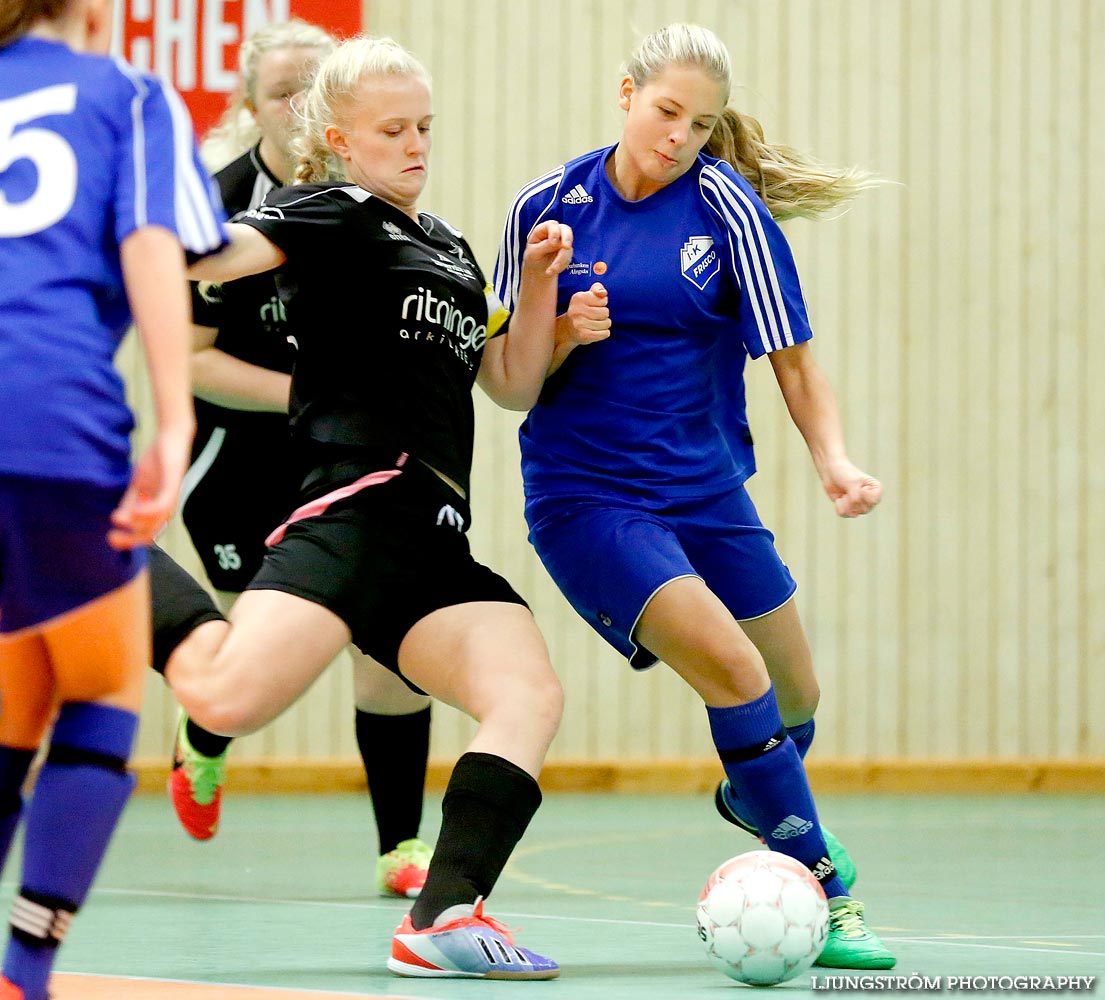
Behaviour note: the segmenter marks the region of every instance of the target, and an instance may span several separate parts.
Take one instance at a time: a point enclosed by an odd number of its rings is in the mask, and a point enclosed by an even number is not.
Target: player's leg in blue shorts
[[[137,710],[149,649],[149,602],[144,578],[137,577],[146,562],[144,550],[120,552],[107,545],[109,519],[123,492],[90,484],[0,476],[0,862],[21,819],[26,823],[21,883],[12,909],[11,936],[4,957],[2,982],[16,983],[27,997],[44,997],[55,954],[72,918],[83,903],[134,782],[126,769],[137,728]],[[59,705],[46,758],[25,811],[19,791],[55,707]]]

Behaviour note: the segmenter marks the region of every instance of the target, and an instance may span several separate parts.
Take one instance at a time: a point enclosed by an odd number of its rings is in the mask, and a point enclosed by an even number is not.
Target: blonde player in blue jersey
[[[22,817],[25,824],[23,866],[0,983],[1,1000],[47,1000],[47,979],[69,923],[85,898],[134,782],[127,770],[150,648],[150,613],[144,551],[175,505],[194,429],[188,380],[188,301],[183,248],[196,254],[210,253],[224,243],[221,208],[198,161],[188,115],[176,94],[106,55],[111,18],[110,0],[15,0],[0,11],[0,385],[0,802],[0,864]],[[154,390],[158,434],[132,472],[128,436],[133,424],[112,359],[133,313],[142,339]],[[20,789],[52,719],[49,749],[25,810]]]
[[[890,969],[896,960],[865,923],[862,904],[847,895],[854,869],[839,842],[827,847],[803,769],[819,692],[793,596],[796,586],[743,486],[756,467],[745,411],[743,368],[747,358],[769,357],[793,421],[802,432],[825,490],[841,517],[861,516],[878,504],[882,486],[847,457],[835,398],[807,343],[812,336],[792,255],[775,219],[817,215],[846,201],[871,182],[861,171],[829,169],[785,147],[765,144],[758,123],[726,107],[732,82],[729,54],[714,34],[699,26],[674,24],[645,38],[629,61],[617,98],[626,115],[621,141],[575,159],[524,186],[511,207],[496,273],[496,291],[509,309],[517,296],[519,264],[531,229],[552,219],[574,230],[574,259],[559,279],[557,348],[540,397],[520,431],[530,537],[548,571],[581,616],[639,670],[664,660],[702,696],[726,778],[715,797],[723,816],[811,868],[830,900],[830,934],[820,965],[849,968]]]

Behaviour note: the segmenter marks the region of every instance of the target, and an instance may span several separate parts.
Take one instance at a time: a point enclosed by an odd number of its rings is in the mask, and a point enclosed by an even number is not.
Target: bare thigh
[[[150,620],[148,579],[144,571],[129,583],[32,631],[0,639],[0,744],[30,749],[38,747],[59,704],[66,702],[98,702],[136,712],[140,709],[150,651]]]
[[[668,583],[653,596],[642,614],[635,633],[639,642],[675,670],[712,707],[727,707],[752,701],[767,691],[769,683],[763,659],[755,646],[719,598],[698,577],[681,577]]]
[[[547,648],[530,611],[521,605],[497,602],[473,602],[440,609],[423,618],[408,632],[399,649],[399,666],[404,676],[436,698],[456,708],[478,721],[481,725],[468,749],[502,756],[536,777],[558,726],[563,708],[563,693],[548,656]]]
[[[97,701],[136,711],[140,708],[146,673],[151,655],[151,623],[148,573],[144,571],[126,585],[46,625],[41,631],[53,671],[58,701]]]
[[[350,631],[338,616],[320,605],[300,597],[273,590],[249,590],[241,595],[231,611],[230,623],[208,622],[193,631],[170,657],[165,676],[185,711],[200,725],[215,732],[233,736],[254,732],[280,715],[302,695],[350,641]]]
[[[0,745],[32,751],[38,747],[56,708],[53,672],[44,640],[39,633],[20,634],[16,636],[0,638]]]

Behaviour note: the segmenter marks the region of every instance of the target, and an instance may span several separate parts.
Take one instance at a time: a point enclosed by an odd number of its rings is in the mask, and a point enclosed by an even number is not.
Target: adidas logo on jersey
[[[810,831],[814,827],[812,822],[792,814],[786,817],[772,832],[772,838],[778,840],[786,840],[800,836]]]
[[[571,190],[562,197],[561,202],[565,204],[577,204],[592,203],[595,199],[585,190],[581,184],[576,184]]]

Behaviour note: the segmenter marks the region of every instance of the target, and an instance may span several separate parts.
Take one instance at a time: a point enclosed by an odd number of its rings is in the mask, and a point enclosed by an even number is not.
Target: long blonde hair
[[[830,166],[787,145],[765,141],[763,128],[755,118],[727,106],[705,147],[706,154],[728,161],[756,190],[775,219],[782,221],[793,217],[817,218],[841,212],[862,190],[884,183],[863,168]],[[732,85],[732,69],[728,51],[712,31],[694,24],[674,23],[645,37],[628,60],[625,71],[639,88],[671,66],[696,66],[722,86],[727,103]]]
[[[293,184],[345,178],[343,162],[334,155],[326,140],[326,129],[331,125],[342,124],[349,100],[364,78],[384,76],[414,76],[430,85],[430,75],[419,60],[391,38],[361,36],[344,41],[320,63],[312,83],[299,105],[300,126],[291,145],[297,162]]]
[[[271,24],[256,31],[243,42],[239,50],[239,82],[220,120],[207,134],[201,146],[201,157],[208,169],[214,172],[233,161],[261,140],[261,132],[247,104],[256,105],[259,66],[263,56],[271,52],[294,48],[318,49],[321,57],[332,52],[337,44],[334,38],[321,28],[300,19],[292,19]]]

